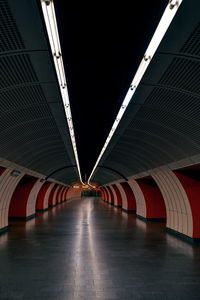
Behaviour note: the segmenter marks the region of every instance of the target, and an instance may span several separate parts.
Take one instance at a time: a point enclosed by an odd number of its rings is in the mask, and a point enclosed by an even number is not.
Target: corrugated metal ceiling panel
[[[0,156],[45,175],[65,165],[75,164],[74,159],[73,152],[70,139],[59,89],[51,56],[49,51],[38,5],[35,1],[20,1],[20,6],[14,1],[1,0],[0,3],[0,105],[1,109],[0,114]],[[59,176],[59,180],[69,183],[70,179],[67,172],[62,172],[63,176]],[[77,172],[74,168],[70,173],[72,181],[78,180]],[[32,33],[35,38],[30,38]],[[23,12],[20,10],[23,5]],[[51,95],[54,95],[53,100]]]
[[[199,17],[197,12],[200,8],[200,2],[194,1],[193,6],[187,0],[180,9],[180,11],[160,47],[147,72],[145,75],[139,88],[142,92],[136,93],[117,132],[118,136],[112,142],[100,163],[111,167],[121,172],[126,176],[129,176],[180,160],[196,155],[200,152],[200,73],[200,32]],[[98,168],[93,179],[102,181],[103,170]],[[188,11],[193,12],[193,18],[187,20],[187,24],[185,21]],[[104,177],[103,183],[109,182],[110,177]],[[185,33],[179,31],[181,27],[186,29]],[[134,109],[137,105],[137,111]]]

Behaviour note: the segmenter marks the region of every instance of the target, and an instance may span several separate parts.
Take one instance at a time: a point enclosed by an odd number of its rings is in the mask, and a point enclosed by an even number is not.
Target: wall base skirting
[[[43,209],[37,209],[36,212],[45,212],[49,209],[47,208]]]
[[[26,217],[9,217],[9,220],[12,221],[28,221],[34,218],[35,218],[36,214],[35,213],[31,215]]]
[[[146,218],[140,215],[136,214],[137,218],[138,218],[143,221],[146,222],[166,222],[166,219],[164,218]]]
[[[54,205],[49,205],[50,208],[54,207],[58,204],[52,204]]]
[[[186,235],[175,230],[170,228],[166,228],[167,233],[171,234],[179,238],[192,244],[200,244],[200,238],[193,238]]]
[[[132,214],[136,213],[136,210],[129,210],[122,208],[122,211],[128,214],[131,214],[134,213]]]
[[[4,227],[0,229],[0,234],[3,234],[7,232],[8,228],[8,226]]]
[[[114,205],[115,208],[122,208],[122,206],[118,205],[120,206],[117,205]]]

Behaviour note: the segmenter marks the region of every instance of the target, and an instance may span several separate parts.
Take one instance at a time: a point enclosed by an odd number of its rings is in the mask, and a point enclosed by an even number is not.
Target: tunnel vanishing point
[[[200,15],[200,2],[196,0],[162,1],[135,3],[135,12],[128,11],[124,5],[113,7],[113,12],[101,7],[89,11],[86,6],[74,8],[57,0],[0,0],[0,150],[0,262],[2,269],[0,299],[134,299],[199,299],[200,253]],[[30,268],[30,279],[28,282],[26,268]],[[44,253],[44,248],[49,258],[48,266]],[[176,284],[175,272],[181,285]],[[49,266],[60,275],[56,278],[55,272],[50,270]],[[60,264],[57,256],[63,259]]]

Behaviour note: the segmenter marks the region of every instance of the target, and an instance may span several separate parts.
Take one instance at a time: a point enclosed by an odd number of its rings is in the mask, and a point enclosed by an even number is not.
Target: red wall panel
[[[115,204],[119,207],[122,207],[122,199],[121,194],[118,188],[114,183],[112,186],[116,194],[117,198],[117,204]]]
[[[121,183],[120,183],[123,188],[126,195],[127,201],[127,210],[136,211],[136,202],[135,197],[131,188],[127,182],[123,182]]]
[[[29,195],[33,187],[37,180],[38,179],[33,179],[28,182],[20,184],[20,181],[16,188],[12,196],[9,208],[9,217],[20,217],[25,218],[26,216],[26,208]]]
[[[110,187],[108,186],[106,186],[110,194],[110,204],[114,205],[114,196],[112,191]]]
[[[43,203],[44,205],[44,198],[46,193],[48,189],[51,184],[50,182],[45,182],[41,188],[38,194],[36,204],[36,210],[43,210],[44,206]]]

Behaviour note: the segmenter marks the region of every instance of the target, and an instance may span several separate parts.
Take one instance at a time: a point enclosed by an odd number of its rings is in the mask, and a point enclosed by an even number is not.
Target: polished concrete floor
[[[127,215],[114,208],[107,205],[95,198],[83,198],[72,202],[62,204],[45,213],[40,213],[36,218],[26,223],[20,222],[11,224],[9,232],[0,237],[0,299],[9,300],[30,299],[64,300],[97,299],[200,299],[200,246],[193,246],[170,235],[165,232],[165,223],[146,223],[138,219],[133,215]]]

